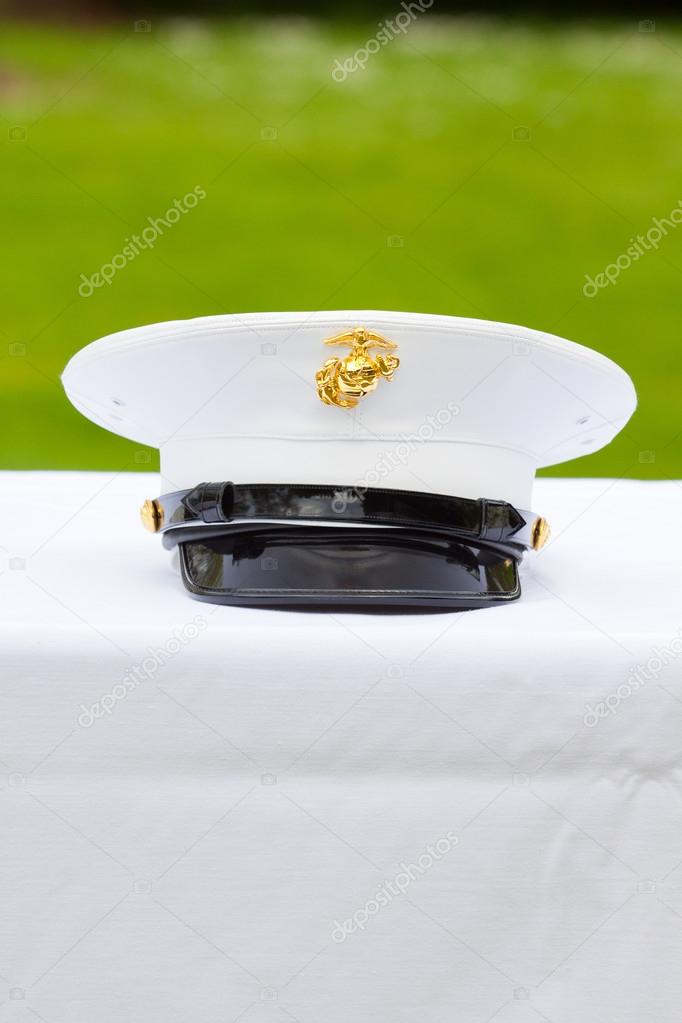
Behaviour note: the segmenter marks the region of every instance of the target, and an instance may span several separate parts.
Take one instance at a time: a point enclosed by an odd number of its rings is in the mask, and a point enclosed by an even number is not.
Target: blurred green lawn
[[[6,419],[0,434],[0,468],[152,468],[157,455],[99,429],[70,408],[58,377],[71,354],[103,333],[154,321],[233,311],[364,307],[434,312],[505,320],[555,332],[595,347],[621,363],[635,379],[641,406],[624,434],[605,451],[551,471],[561,475],[680,477],[682,230],[674,231],[593,299],[583,297],[584,274],[597,274],[682,200],[682,30],[675,26],[642,32],[635,23],[555,26],[440,18],[430,12],[343,82],[331,80],[333,61],[347,58],[378,30],[376,25],[284,21],[154,23],[149,33],[127,27],[88,29],[2,25],[0,53],[0,183],[2,198],[0,397]],[[126,240],[198,184],[208,197],[89,299],[78,296],[79,282],[121,250]]]

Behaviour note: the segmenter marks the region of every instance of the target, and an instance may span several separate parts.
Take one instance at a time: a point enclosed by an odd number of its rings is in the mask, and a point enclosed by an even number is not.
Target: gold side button
[[[143,526],[150,532],[157,532],[162,527],[164,515],[163,509],[157,500],[146,499],[140,510],[140,515]]]
[[[531,545],[534,550],[538,551],[543,548],[549,539],[551,534],[550,526],[547,520],[542,517],[538,517],[533,524],[531,532]]]

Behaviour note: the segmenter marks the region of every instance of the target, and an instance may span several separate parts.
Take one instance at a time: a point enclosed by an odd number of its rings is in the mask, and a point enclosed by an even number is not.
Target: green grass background
[[[0,185],[2,200],[0,359],[0,468],[150,469],[157,454],[107,433],[77,414],[63,395],[58,376],[69,357],[90,340],[116,330],[153,321],[233,311],[367,307],[443,313],[511,321],[558,333],[595,347],[621,363],[635,379],[641,406],[626,431],[606,450],[549,471],[553,474],[682,477],[680,445],[682,230],[676,231],[590,301],[581,294],[585,274],[597,274],[682,198],[682,30],[673,24],[642,32],[636,22],[555,25],[439,18],[431,11],[341,84],[329,72],[375,33],[378,25],[286,20],[154,23],[150,32],[134,32],[132,24],[85,29],[4,24],[0,40]],[[208,198],[89,299],[78,297],[80,274],[91,275],[147,223],[198,184]]]

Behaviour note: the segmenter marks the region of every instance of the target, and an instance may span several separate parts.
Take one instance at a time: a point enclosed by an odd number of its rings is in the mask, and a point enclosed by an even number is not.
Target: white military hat
[[[160,323],[115,333],[90,344],[71,359],[62,377],[67,396],[84,415],[114,433],[159,448],[164,491],[183,495],[207,480],[270,491],[268,499],[247,510],[242,493],[228,520],[281,523],[282,488],[297,486],[295,525],[329,525],[320,505],[306,518],[304,497],[319,488],[354,491],[367,513],[367,495],[382,492],[380,517],[363,516],[363,528],[410,528],[428,516],[427,495],[503,503],[520,510],[531,509],[535,470],[596,451],[608,443],[628,421],[637,403],[629,375],[603,355],[559,337],[514,325],[446,316],[363,310],[234,314]],[[421,495],[422,501],[392,526],[390,507],[402,492]],[[147,515],[153,526],[170,529],[169,519],[159,523],[160,504]],[[349,521],[338,511],[335,526],[357,524],[357,506]],[[196,529],[195,521],[178,523],[177,528]]]

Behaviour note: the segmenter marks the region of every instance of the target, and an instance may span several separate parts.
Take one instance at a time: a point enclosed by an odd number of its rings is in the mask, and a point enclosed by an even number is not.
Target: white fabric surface
[[[524,566],[524,596],[516,605],[462,614],[404,617],[331,616],[216,608],[189,600],[158,539],[142,532],[136,514],[143,497],[157,493],[157,477],[79,473],[0,474],[0,633],[2,669],[0,692],[0,1019],[60,1023],[287,1023],[538,1023],[678,1023],[682,1010],[682,816],[680,802],[682,713],[680,484],[602,480],[539,480],[533,505],[553,522],[554,540]],[[610,699],[611,713],[594,723],[587,712],[632,679],[636,667],[642,681]],[[115,691],[125,691],[99,719],[83,711]]]

